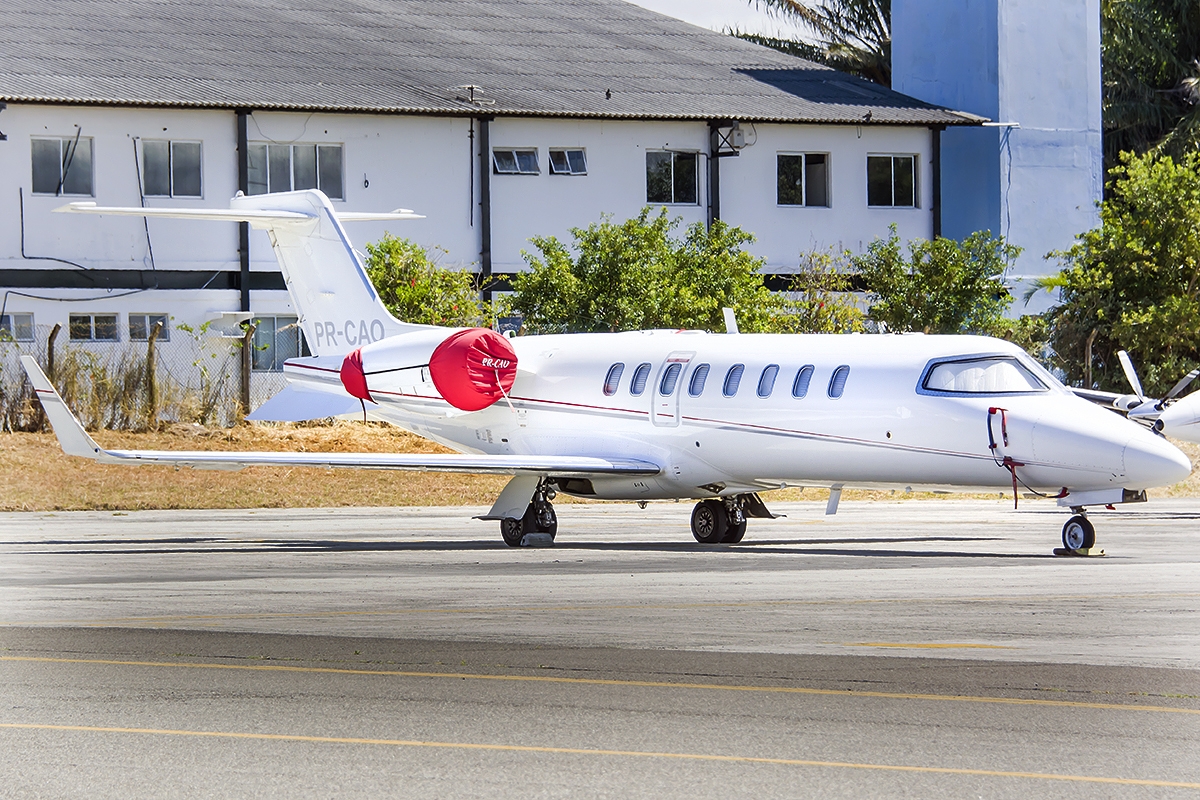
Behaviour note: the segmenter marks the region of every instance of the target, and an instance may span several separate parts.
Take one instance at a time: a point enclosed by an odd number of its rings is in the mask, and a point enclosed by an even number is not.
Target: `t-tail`
[[[344,221],[421,219],[421,215],[402,209],[385,213],[337,212],[324,194],[316,189],[293,192],[234,197],[229,209],[136,208],[99,207],[94,203],[77,201],[57,210],[69,212],[247,222],[254,228],[267,231],[310,349],[317,356],[336,356],[392,335],[428,328],[394,319],[382,302],[342,225]]]

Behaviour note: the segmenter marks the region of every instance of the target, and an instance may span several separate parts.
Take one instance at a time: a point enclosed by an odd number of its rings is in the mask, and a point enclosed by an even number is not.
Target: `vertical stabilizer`
[[[394,318],[382,303],[328,199],[316,189],[294,192],[235,197],[230,208],[241,211],[293,212],[303,217],[265,217],[250,220],[252,226],[267,231],[309,346],[316,356],[338,355],[394,334],[428,327],[404,323]]]

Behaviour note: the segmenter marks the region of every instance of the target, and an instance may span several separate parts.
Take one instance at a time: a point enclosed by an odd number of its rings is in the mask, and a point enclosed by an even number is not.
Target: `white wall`
[[[766,258],[771,271],[793,269],[802,251],[831,246],[859,251],[895,221],[903,238],[932,235],[930,133],[925,128],[831,126],[748,125],[748,145],[739,157],[721,159],[722,218],[757,235],[752,251]],[[2,116],[8,139],[0,148],[0,269],[70,269],[61,263],[21,259],[17,188],[25,191],[27,253],[62,258],[100,269],[150,269],[145,227],[141,219],[54,214],[51,210],[75,198],[31,196],[31,136],[73,136],[78,127],[94,140],[96,203],[136,207],[139,198],[133,140],[172,138],[203,141],[203,198],[147,198],[146,205],[225,207],[237,188],[236,117],[228,111],[13,105]],[[250,141],[337,143],[344,146],[346,198],[334,204],[354,212],[409,207],[427,216],[424,220],[399,223],[351,223],[348,233],[360,249],[386,231],[447,250],[442,263],[474,269],[479,261],[478,122],[454,118],[256,112],[249,121]],[[519,269],[530,236],[551,234],[569,242],[570,227],[584,227],[610,212],[618,222],[636,214],[646,203],[645,150],[649,149],[709,150],[706,123],[506,118],[491,123],[492,147],[537,147],[541,175],[491,175],[493,268],[496,273]],[[69,311],[169,313],[193,325],[238,306],[237,292],[157,290],[118,298],[118,291],[31,289],[31,295],[90,300],[73,304],[9,296],[8,311],[35,311],[37,324],[66,323]],[[236,224],[152,219],[149,224],[157,269],[236,270],[238,266]],[[830,153],[831,208],[779,207],[776,202],[776,154],[805,151]],[[873,152],[920,154],[919,209],[868,209],[866,205],[866,155]],[[549,175],[549,147],[583,147],[588,154],[587,176]],[[686,225],[707,218],[707,156],[699,158],[699,204],[668,207]],[[251,308],[262,315],[291,313],[285,291],[254,291]],[[265,233],[251,233],[252,270],[277,270]]]

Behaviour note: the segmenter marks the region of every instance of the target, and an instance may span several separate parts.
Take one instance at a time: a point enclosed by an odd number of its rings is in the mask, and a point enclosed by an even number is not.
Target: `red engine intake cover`
[[[355,349],[345,357],[340,370],[340,377],[344,387],[350,395],[363,400],[371,400],[363,367],[361,349]]]
[[[510,391],[516,377],[517,361],[515,352],[506,338],[490,329],[474,328],[452,334],[437,347],[430,358],[429,368],[433,383],[444,399],[456,408],[465,411],[476,411],[490,406]]]

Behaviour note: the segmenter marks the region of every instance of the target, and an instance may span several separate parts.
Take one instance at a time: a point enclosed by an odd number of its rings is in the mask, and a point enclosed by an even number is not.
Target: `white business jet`
[[[1052,496],[1075,513],[1063,527],[1063,546],[1077,552],[1095,545],[1086,507],[1145,501],[1147,488],[1180,482],[1192,471],[1187,457],[1157,433],[1074,395],[1018,347],[1000,340],[976,336],[719,334],[682,330],[505,337],[485,328],[444,328],[403,323],[386,311],[342,227],[348,219],[414,219],[410,211],[379,215],[338,213],[320,191],[234,197],[229,210],[110,208],[74,202],[60,211],[241,221],[268,232],[313,356],[289,360],[283,368],[290,385],[255,414],[258,418],[302,420],[362,410],[458,451],[447,455],[103,450],[86,433],[30,357],[24,364],[65,452],[110,464],[170,464],[202,469],[237,469],[253,464],[509,474],[512,478],[484,518],[499,521],[504,542],[515,547],[529,534],[556,534],[555,493],[612,500],[695,499],[691,532],[703,544],[740,542],[749,517],[772,517],[757,492],[800,485],[832,488],[827,513],[835,513],[842,487],[959,490],[1024,490]]]

